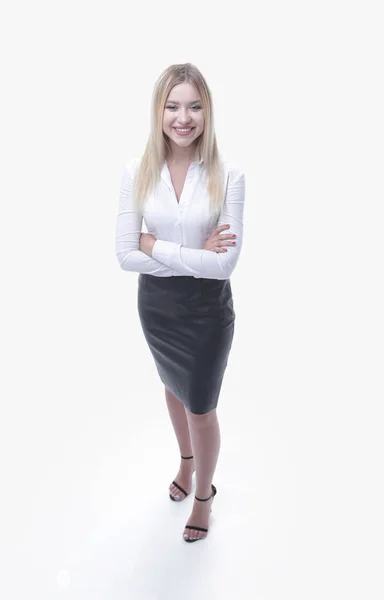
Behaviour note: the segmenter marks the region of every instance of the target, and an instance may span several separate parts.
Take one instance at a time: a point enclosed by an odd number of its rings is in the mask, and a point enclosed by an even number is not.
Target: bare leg
[[[188,422],[186,414],[186,409],[182,403],[169,389],[165,387],[165,393],[168,410],[178,443],[180,456],[188,457],[193,455]],[[189,494],[192,486],[192,476],[195,469],[195,459],[184,460],[180,458],[180,466],[179,471],[174,480]],[[169,487],[170,493],[174,496],[176,501],[181,501],[186,496],[177,488],[172,484]]]
[[[216,410],[216,408],[208,413],[201,415],[194,414],[186,410],[196,468],[196,491],[195,495],[199,498],[207,498],[211,495],[212,491],[211,485],[217,462],[221,443],[220,430]],[[193,525],[204,528],[208,528],[212,499],[206,502],[200,502],[194,498],[194,503],[192,512],[186,524]],[[191,538],[204,538],[208,534],[195,530],[185,529],[183,534]]]

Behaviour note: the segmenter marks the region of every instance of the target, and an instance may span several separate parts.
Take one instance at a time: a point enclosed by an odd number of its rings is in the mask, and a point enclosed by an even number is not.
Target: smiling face
[[[183,153],[183,149],[191,147],[204,130],[204,118],[202,106],[197,88],[193,84],[187,83],[182,83],[173,87],[167,99],[164,110],[163,117],[163,131],[169,138],[174,154],[178,154]],[[177,129],[186,129],[190,131],[184,132]]]

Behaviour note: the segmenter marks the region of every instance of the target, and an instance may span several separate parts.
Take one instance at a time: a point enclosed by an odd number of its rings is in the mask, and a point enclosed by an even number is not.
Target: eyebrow
[[[178,104],[179,104],[181,103],[176,101],[170,100],[168,100],[167,103]],[[195,101],[188,103],[190,104],[201,103],[201,101],[199,100],[195,100]]]

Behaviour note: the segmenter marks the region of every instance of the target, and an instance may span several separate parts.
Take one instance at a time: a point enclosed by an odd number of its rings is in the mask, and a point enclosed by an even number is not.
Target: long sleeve
[[[183,275],[192,275],[198,278],[227,279],[231,276],[239,258],[243,240],[243,220],[245,193],[245,176],[243,171],[232,180],[229,179],[224,203],[216,227],[228,223],[230,224],[230,228],[221,233],[236,233],[236,246],[225,246],[228,252],[218,253],[210,250],[189,248],[171,241],[157,240],[153,246],[152,257],[169,267],[175,269]]]
[[[133,178],[130,165],[126,165],[121,182],[119,200],[119,209],[117,219],[115,239],[115,251],[120,265],[123,270],[161,276],[174,276],[175,269],[160,262],[154,258],[139,250],[139,246],[143,217],[142,213],[137,211],[134,205],[132,192]]]

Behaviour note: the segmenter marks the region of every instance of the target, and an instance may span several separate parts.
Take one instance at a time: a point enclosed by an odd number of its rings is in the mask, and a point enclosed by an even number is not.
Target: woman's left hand
[[[152,256],[152,250],[154,245],[156,241],[156,239],[152,234],[146,233],[141,233],[139,241],[139,250],[143,252],[149,256]]]

